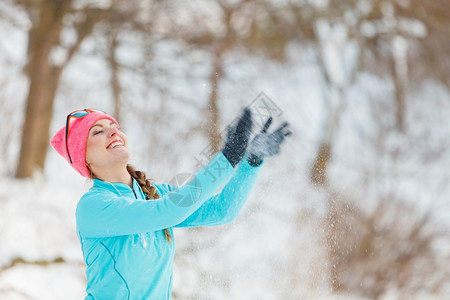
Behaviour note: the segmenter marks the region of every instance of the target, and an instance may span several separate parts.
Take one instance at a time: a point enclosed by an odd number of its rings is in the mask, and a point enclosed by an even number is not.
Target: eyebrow
[[[89,131],[93,129],[95,127],[103,127],[103,125],[101,124],[94,124],[90,129]],[[109,125],[117,124],[115,122],[111,121]]]

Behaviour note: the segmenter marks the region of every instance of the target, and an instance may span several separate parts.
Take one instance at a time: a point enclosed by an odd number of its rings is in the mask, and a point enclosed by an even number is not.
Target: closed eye
[[[92,135],[97,135],[104,132],[102,131],[104,130],[100,130],[100,131],[93,132],[95,133]]]

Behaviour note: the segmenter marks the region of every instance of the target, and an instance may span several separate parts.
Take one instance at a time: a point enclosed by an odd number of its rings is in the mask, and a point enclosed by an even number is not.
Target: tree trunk
[[[61,72],[61,67],[52,66],[50,55],[53,48],[59,44],[59,38],[63,25],[63,17],[70,6],[70,1],[41,1],[39,8],[38,24],[34,24],[33,28],[29,32],[28,54],[29,60],[25,70],[29,80],[30,84],[27,100],[27,105],[23,129],[21,146],[16,174],[16,178],[24,178],[32,176],[35,169],[44,167],[49,137],[49,131],[52,114],[54,98],[58,84]]]
[[[219,119],[218,99],[219,83],[222,76],[222,52],[218,51],[215,55],[213,70],[210,76],[211,89],[211,93],[209,98],[208,107],[209,117],[208,136],[211,143],[211,149],[212,153],[218,152],[221,145],[221,139],[218,127]]]
[[[119,77],[119,64],[116,58],[116,51],[119,45],[118,38],[118,31],[115,24],[110,24],[108,35],[109,42],[108,47],[107,59],[111,70],[111,75],[110,84],[112,89],[114,104],[114,113],[113,115],[119,124],[121,124],[121,105],[122,103],[121,98],[122,90]]]
[[[327,170],[328,164],[331,158],[331,154],[332,142],[339,123],[344,104],[344,93],[343,88],[338,87],[337,85],[333,83],[328,75],[325,67],[323,63],[323,58],[319,57],[319,61],[323,70],[326,87],[327,92],[325,96],[328,100],[330,108],[329,114],[325,130],[324,136],[322,140],[313,165],[310,171],[310,179],[313,184],[324,187],[327,183]]]
[[[310,179],[313,184],[320,186],[325,186],[327,182],[326,170],[331,156],[331,151],[330,153],[331,148],[328,143],[324,142],[320,147],[315,160],[313,166],[311,170]]]
[[[394,98],[396,105],[395,120],[396,118],[396,127],[400,132],[404,132],[406,129],[406,90],[407,82],[406,78],[407,74],[403,74],[406,72],[402,72],[402,68],[401,65],[406,63],[398,60],[401,59],[393,57],[391,62],[391,75],[393,79],[394,86],[395,92],[395,98]]]

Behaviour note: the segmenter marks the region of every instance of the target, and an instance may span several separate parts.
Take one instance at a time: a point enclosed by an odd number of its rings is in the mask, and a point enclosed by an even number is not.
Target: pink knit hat
[[[114,118],[104,113],[98,111],[94,111],[81,118],[71,118],[69,129],[68,146],[73,163],[70,165],[84,177],[89,177],[90,173],[86,165],[85,158],[86,147],[88,135],[91,128],[99,119],[108,119],[118,124]],[[65,134],[66,128],[64,125],[51,139],[50,143],[53,148],[70,163],[70,160],[66,148]]]

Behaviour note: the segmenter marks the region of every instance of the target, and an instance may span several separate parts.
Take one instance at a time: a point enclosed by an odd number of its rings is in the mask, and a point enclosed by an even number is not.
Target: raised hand
[[[257,166],[261,163],[264,158],[275,155],[279,153],[281,144],[282,144],[286,137],[290,135],[289,125],[287,122],[283,123],[280,127],[273,132],[269,134],[267,131],[273,120],[271,116],[266,122],[263,127],[263,128],[259,134],[257,134],[248,147],[247,156],[249,163],[253,166]]]
[[[229,162],[234,167],[239,163],[245,154],[248,144],[253,124],[251,116],[251,112],[249,108],[245,108],[242,115],[238,121],[236,126],[229,126],[228,131],[227,140],[223,149],[222,152]]]

